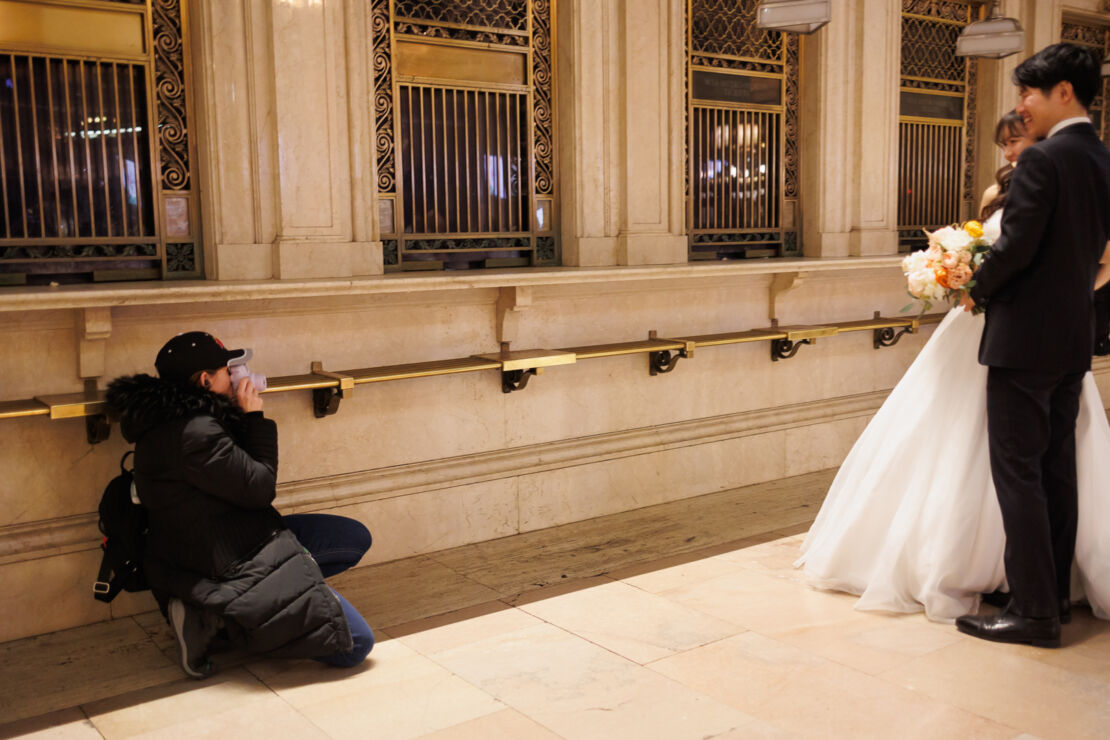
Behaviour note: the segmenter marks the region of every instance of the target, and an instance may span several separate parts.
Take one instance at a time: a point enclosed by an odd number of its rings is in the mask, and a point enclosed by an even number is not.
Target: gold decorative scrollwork
[[[398,34],[457,40],[463,40],[477,42],[521,47],[527,45],[527,37],[519,35],[484,31],[467,28],[454,28],[430,25],[407,21],[396,21],[395,30]]]
[[[528,15],[528,0],[453,0],[447,3],[440,0],[395,0],[395,15],[400,18],[446,23],[521,31],[527,29]]]
[[[901,74],[905,77],[914,77],[948,81],[963,81],[965,74],[965,59],[955,55],[956,41],[963,27],[950,23],[936,22],[904,15],[902,21]]]
[[[537,194],[548,195],[553,193],[554,187],[553,165],[552,90],[550,14],[550,0],[535,0],[532,11],[532,42],[533,46],[532,63],[534,148],[535,176],[534,187]]]
[[[156,100],[162,188],[169,190],[189,190],[190,177],[185,75],[182,41],[180,0],[153,0],[152,14]]]
[[[786,41],[785,108],[785,169],[784,198],[797,198],[799,191],[799,122],[798,118],[799,104],[799,59],[800,43],[797,34],[790,34]]]
[[[976,133],[978,121],[977,110],[977,88],[978,60],[969,58],[967,66],[967,93],[965,107],[965,133],[963,199],[967,207],[967,217],[973,217],[978,201],[974,188],[974,174],[976,158]]]
[[[375,148],[377,164],[377,191],[384,193],[395,193],[395,171],[393,109],[393,95],[389,4],[390,0],[374,0],[371,7],[372,63],[374,86],[375,138]]]
[[[690,9],[691,39],[691,53],[698,54],[723,55],[781,62],[783,57],[783,34],[761,30],[755,23],[757,0],[697,0]]]
[[[967,23],[969,19],[969,3],[965,0],[903,0],[903,13],[918,15],[962,23]]]

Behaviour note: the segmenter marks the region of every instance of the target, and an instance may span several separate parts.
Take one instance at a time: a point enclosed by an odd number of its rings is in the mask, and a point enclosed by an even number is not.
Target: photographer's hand
[[[248,377],[242,379],[239,383],[236,390],[236,400],[240,408],[244,413],[248,413],[256,411],[262,411],[263,407],[263,402],[251,379]]]

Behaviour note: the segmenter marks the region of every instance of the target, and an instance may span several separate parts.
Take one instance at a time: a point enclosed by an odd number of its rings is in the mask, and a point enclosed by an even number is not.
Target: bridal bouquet
[[[932,232],[925,231],[930,242],[927,249],[912,253],[903,259],[902,267],[907,280],[907,288],[910,296],[923,302],[922,313],[930,309],[933,301],[944,301],[954,306],[974,284],[973,277],[991,246],[991,241],[984,236],[982,225],[976,221],[970,221],[960,226],[947,226]],[[912,302],[902,310],[907,310],[913,307]]]

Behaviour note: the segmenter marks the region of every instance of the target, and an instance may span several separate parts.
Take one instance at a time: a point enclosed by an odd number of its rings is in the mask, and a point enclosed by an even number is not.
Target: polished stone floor
[[[380,639],[369,660],[358,669],[333,670],[308,661],[230,660],[222,672],[200,683],[183,678],[175,664],[173,637],[157,615],[151,613],[0,645],[0,724],[0,737],[228,737],[477,738],[759,738],[763,737],[912,738],[1090,738],[1110,735],[1110,626],[1081,608],[1065,632],[1063,649],[1052,651],[983,643],[919,616],[855,612],[850,596],[813,591],[790,565],[832,476],[826,471],[365,568],[336,577],[335,584],[368,618]]]

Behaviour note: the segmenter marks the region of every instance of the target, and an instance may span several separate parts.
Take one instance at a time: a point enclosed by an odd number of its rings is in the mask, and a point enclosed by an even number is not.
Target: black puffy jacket
[[[226,397],[195,387],[142,374],[118,378],[109,385],[106,401],[120,418],[123,437],[135,444],[134,471],[136,490],[149,515],[145,568],[152,589],[197,604],[226,618],[235,641],[253,652],[275,651],[288,656],[312,658],[351,650],[351,634],[336,597],[325,582],[317,564],[286,527],[272,504],[276,494],[277,426],[260,412],[243,414]]]

